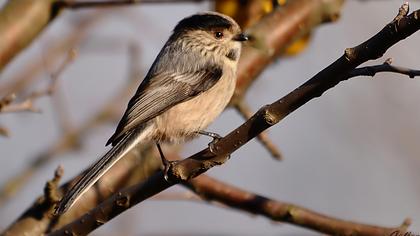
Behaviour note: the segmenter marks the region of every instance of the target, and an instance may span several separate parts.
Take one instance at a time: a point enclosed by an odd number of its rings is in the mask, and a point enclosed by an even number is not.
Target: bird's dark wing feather
[[[112,137],[108,140],[107,144],[115,145],[126,133],[152,119],[178,103],[188,100],[212,87],[222,76],[222,68],[217,66],[211,66],[209,65],[193,72],[176,73],[172,72],[163,72],[152,75],[152,78],[146,78],[130,101],[126,111],[118,126],[116,131]]]

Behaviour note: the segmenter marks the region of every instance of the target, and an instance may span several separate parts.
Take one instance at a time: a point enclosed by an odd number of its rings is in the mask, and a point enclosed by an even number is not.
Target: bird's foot
[[[169,176],[169,171],[170,171],[172,166],[173,166],[180,161],[172,161],[166,160],[165,164],[164,162],[163,164],[164,168],[163,172],[164,170],[164,178],[167,182],[171,182]]]
[[[213,152],[211,153],[216,154],[217,148],[216,149],[215,145],[221,138],[222,140],[222,136],[216,133],[204,131],[198,131],[199,134],[211,137],[213,139],[208,145],[210,152]]]
[[[165,157],[159,143],[156,143],[158,149],[162,162],[164,169],[163,168],[164,173],[164,177],[167,182],[170,182],[169,178],[169,174],[168,174],[172,166],[176,164],[179,161],[170,161],[167,159]]]

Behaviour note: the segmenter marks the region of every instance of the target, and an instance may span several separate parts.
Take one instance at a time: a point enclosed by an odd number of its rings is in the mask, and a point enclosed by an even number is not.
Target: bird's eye
[[[214,33],[214,37],[217,39],[222,39],[224,35],[223,34],[222,32],[218,31]]]

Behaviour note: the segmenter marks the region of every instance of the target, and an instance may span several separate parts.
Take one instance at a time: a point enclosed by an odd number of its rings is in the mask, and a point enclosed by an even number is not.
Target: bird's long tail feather
[[[145,133],[144,131],[141,135],[137,132],[133,132],[128,134],[123,138],[95,163],[90,167],[76,183],[65,195],[61,200],[58,205],[55,211],[55,214],[61,215],[69,209],[82,195],[84,193],[103,175],[122,157],[128,153],[140,140],[142,140]]]

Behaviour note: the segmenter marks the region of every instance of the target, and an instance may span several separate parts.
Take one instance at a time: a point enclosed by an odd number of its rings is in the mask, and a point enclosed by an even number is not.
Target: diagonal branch
[[[101,200],[109,197],[118,189],[143,181],[162,166],[156,153],[150,152],[150,146],[142,146],[142,147],[127,154],[124,159],[117,163],[115,167],[109,170],[104,177],[79,200],[74,207],[70,209],[68,213],[59,219],[51,217],[54,210],[54,206],[50,200],[44,196],[39,197],[18,219],[3,232],[0,232],[1,235],[13,236],[16,235],[45,235],[49,229],[53,229],[67,224],[74,219],[78,218],[88,210],[96,206]],[[60,186],[56,193],[61,193],[67,191],[71,186],[75,184],[77,177]]]
[[[203,198],[209,201],[215,201],[220,202],[232,208],[242,210],[247,212],[264,216],[274,221],[287,222],[295,225],[331,235],[359,235],[357,236],[389,235],[395,231],[404,232],[410,224],[411,219],[406,219],[400,227],[391,228],[381,227],[341,220],[317,213],[308,209],[292,204],[274,200],[249,192],[227,184],[212,178],[205,175],[202,175],[182,184]]]
[[[117,193],[78,219],[49,235],[80,234],[85,235],[129,208],[166,189],[181,182],[195,177],[205,172],[214,166],[222,164],[228,160],[228,156],[263,131],[276,124],[292,112],[314,98],[321,96],[324,92],[341,82],[348,79],[347,74],[361,64],[367,61],[379,58],[392,46],[420,29],[420,9],[408,15],[406,11],[399,15],[374,36],[356,47],[346,49],[344,55],[299,87],[284,97],[269,105],[265,106],[246,122],[216,143],[212,152],[207,148],[186,159],[173,164],[169,169],[169,181],[165,180],[163,172],[161,171],[152,176],[146,181],[123,190]],[[401,9],[406,9],[408,4],[404,4]]]
[[[278,160],[282,160],[282,155],[280,151],[277,147],[271,140],[268,135],[267,132],[261,132],[257,137],[258,141],[264,146],[274,159]],[[247,120],[252,117],[253,114],[250,107],[249,106],[245,101],[242,100],[235,104],[235,108],[241,115],[245,120]]]
[[[48,24],[56,17],[58,12],[52,7],[53,0],[39,0],[35,1],[31,0],[22,0],[20,1],[7,1],[7,2],[0,11],[0,35],[2,36],[0,39],[0,72],[5,67],[8,62],[33,41]]]

